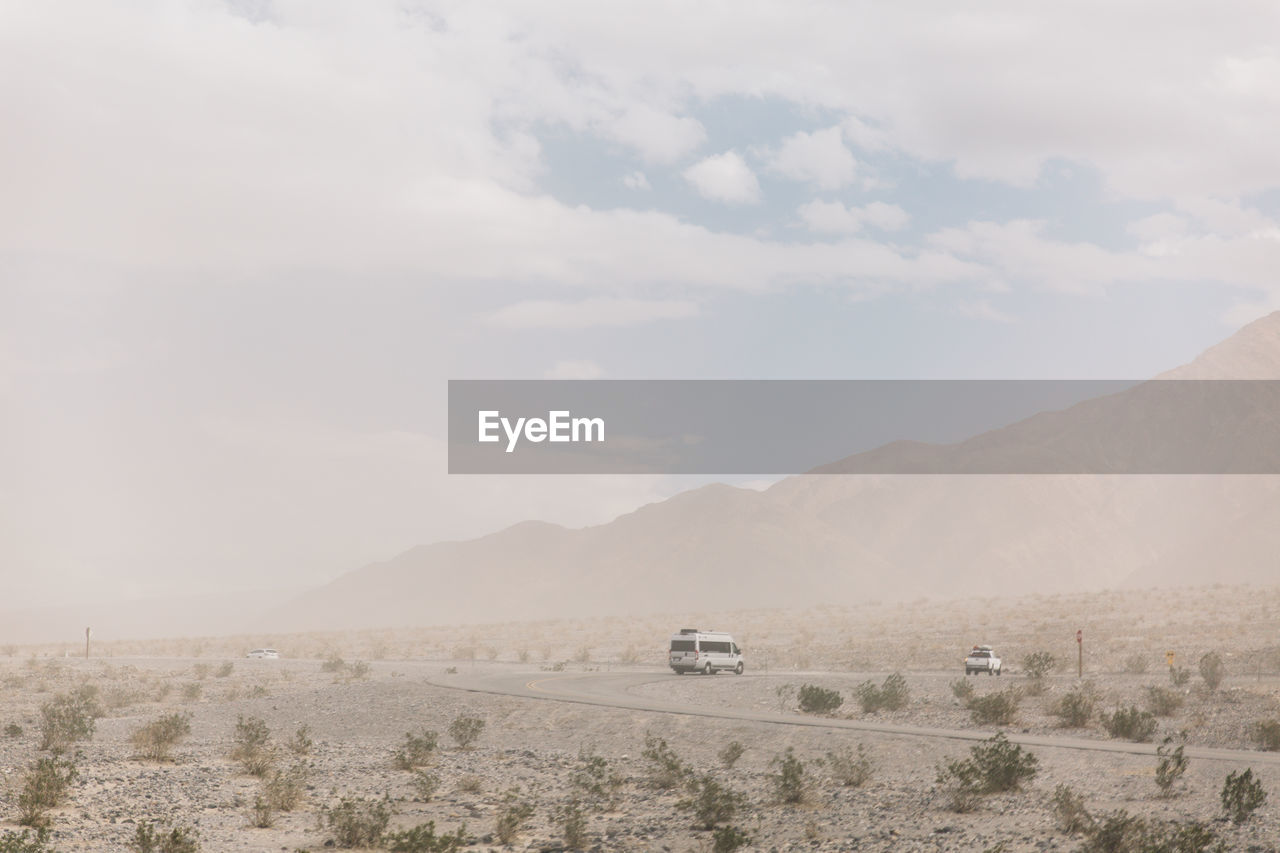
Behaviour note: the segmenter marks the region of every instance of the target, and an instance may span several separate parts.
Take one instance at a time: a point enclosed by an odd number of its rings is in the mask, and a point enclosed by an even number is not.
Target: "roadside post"
[[[91,628],[86,626],[85,631],[85,657],[87,660],[90,656],[90,640]]]
[[[1078,629],[1076,633],[1076,639],[1078,646],[1078,678],[1082,678],[1083,666],[1083,658],[1082,647],[1083,637],[1082,630]]]
[[[1174,668],[1175,654],[1174,650],[1168,650],[1166,653],[1166,659],[1168,667],[1171,671]]]

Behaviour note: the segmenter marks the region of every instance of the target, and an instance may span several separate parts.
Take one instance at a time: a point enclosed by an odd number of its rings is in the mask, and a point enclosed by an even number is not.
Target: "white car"
[[[278,659],[280,656],[277,650],[269,648],[258,648],[250,651],[245,657],[252,659]]]
[[[974,674],[985,672],[989,675],[1001,675],[1002,661],[995,653],[991,646],[984,645],[982,646],[974,646],[965,660],[965,675]]]
[[[703,631],[692,628],[687,628],[672,636],[670,642],[669,665],[679,676],[691,671],[709,675],[724,670],[730,670],[741,676],[744,670],[744,656],[732,636],[725,632]]]

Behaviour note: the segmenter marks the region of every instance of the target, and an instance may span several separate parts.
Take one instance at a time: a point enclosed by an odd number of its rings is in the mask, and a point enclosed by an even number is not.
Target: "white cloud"
[[[690,318],[698,314],[698,304],[689,301],[599,298],[573,302],[562,302],[537,300],[525,301],[506,306],[488,317],[487,322],[492,325],[517,329],[542,328],[578,329],[602,326],[631,326],[661,320]]]
[[[709,157],[686,169],[682,175],[704,197],[710,200],[733,204],[757,203],[760,199],[760,189],[757,178],[745,161],[737,152],[731,150],[720,154]]]
[[[597,379],[605,375],[603,370],[597,363],[587,360],[560,360],[553,367],[544,374],[544,378],[551,379],[574,380],[584,380]]]
[[[853,182],[857,172],[857,164],[853,155],[844,145],[841,128],[835,127],[811,133],[799,132],[787,138],[776,153],[772,155],[769,164],[770,169],[791,179],[812,184],[821,189],[830,190],[841,188]]]
[[[881,202],[872,202],[862,207],[847,207],[839,201],[828,202],[816,199],[799,207],[797,213],[811,231],[823,233],[851,234],[857,232],[867,225],[886,231],[900,230],[910,223],[910,215],[900,206]]]
[[[629,189],[636,190],[647,190],[651,189],[651,185],[646,175],[641,171],[634,171],[624,176],[622,180],[623,185]]]
[[[605,123],[607,137],[632,147],[648,162],[658,164],[670,164],[693,152],[705,141],[706,133],[700,122],[687,116],[678,116],[641,104],[628,109],[620,116]]]

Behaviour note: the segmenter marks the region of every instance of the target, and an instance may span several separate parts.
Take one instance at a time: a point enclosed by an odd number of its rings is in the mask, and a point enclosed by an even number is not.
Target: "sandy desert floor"
[[[40,748],[45,708],[60,697],[79,696],[99,714],[92,736],[76,741],[64,753],[78,770],[62,804],[47,810],[50,850],[129,851],[141,821],[193,831],[206,851],[320,850],[341,842],[344,797],[366,812],[386,808],[389,834],[433,820],[440,833],[465,825],[466,849],[502,849],[497,822],[516,805],[529,805],[509,849],[562,850],[566,809],[577,801],[585,850],[714,850],[713,832],[698,828],[686,782],[665,789],[644,749],[661,737],[692,778],[713,781],[738,799],[727,824],[753,839],[743,850],[1078,850],[1090,843],[1087,835],[1062,830],[1052,801],[1059,785],[1069,786],[1099,821],[1121,809],[1150,821],[1199,822],[1233,850],[1275,850],[1280,831],[1280,754],[1261,751],[1257,724],[1280,717],[1280,589],[1223,588],[987,601],[868,604],[855,608],[715,613],[318,635],[99,643],[87,661],[78,646],[7,647],[0,659],[0,751],[5,831],[19,832],[20,800],[35,762],[52,754]],[[938,768],[970,754],[966,741],[661,713],[469,692],[451,688],[495,672],[520,674],[652,672],[630,694],[705,709],[752,709],[799,716],[797,690],[809,684],[837,691],[844,701],[831,717],[960,730],[1061,735],[1113,743],[1098,717],[1119,707],[1149,708],[1155,686],[1173,706],[1156,719],[1155,739],[1184,733],[1188,746],[1240,750],[1228,759],[1193,758],[1169,797],[1159,795],[1155,756],[1031,746],[1039,772],[1018,791],[980,796],[971,812],[955,812]],[[686,624],[734,631],[751,666],[745,676],[679,677],[661,670],[668,634]],[[1018,712],[1007,726],[979,725],[956,691],[964,649],[978,642],[994,644],[1007,663],[1002,677],[969,677],[975,695],[1017,694]],[[1270,797],[1242,825],[1224,819],[1219,795],[1226,775],[1250,767]],[[143,725],[171,714],[189,715],[190,731],[162,761],[141,758],[132,737]],[[905,709],[864,714],[855,695],[859,683],[878,683],[901,671],[910,695]],[[259,777],[234,757],[238,722],[258,720],[270,731]],[[1084,727],[1065,729],[1053,710],[1064,695],[1087,688],[1097,710]],[[871,760],[869,778],[859,786],[842,785],[829,754],[860,747]],[[254,809],[275,773],[294,778],[298,800],[287,809]],[[438,732],[438,744],[414,770],[396,766],[408,733]],[[787,749],[800,763],[799,802],[784,803],[777,780]],[[469,749],[460,747],[448,730],[460,716],[483,719],[483,729]],[[1227,677],[1210,691],[1196,665],[1208,651],[1222,655]],[[1036,650],[1054,654],[1058,665],[1037,685],[1021,663]],[[246,650],[265,644],[281,649],[279,661],[244,660]],[[1075,629],[1085,630],[1085,679],[1075,675]],[[1175,687],[1164,661],[1169,650],[1191,677]],[[744,748],[730,769],[719,753],[734,740]]]

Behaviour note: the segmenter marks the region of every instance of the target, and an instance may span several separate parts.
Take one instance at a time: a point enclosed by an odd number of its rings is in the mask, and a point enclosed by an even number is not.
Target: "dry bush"
[[[19,820],[20,825],[35,827],[46,827],[51,823],[46,812],[61,805],[71,784],[79,775],[72,761],[56,757],[38,758],[30,768],[18,796]]]
[[[260,777],[266,775],[276,760],[275,750],[270,741],[270,731],[264,719],[239,715],[235,731],[235,745],[231,753],[232,759],[240,762],[247,774]]]
[[[175,712],[158,718],[134,731],[131,737],[131,742],[138,751],[139,758],[156,761],[166,761],[170,759],[172,748],[191,733],[191,714]]]

